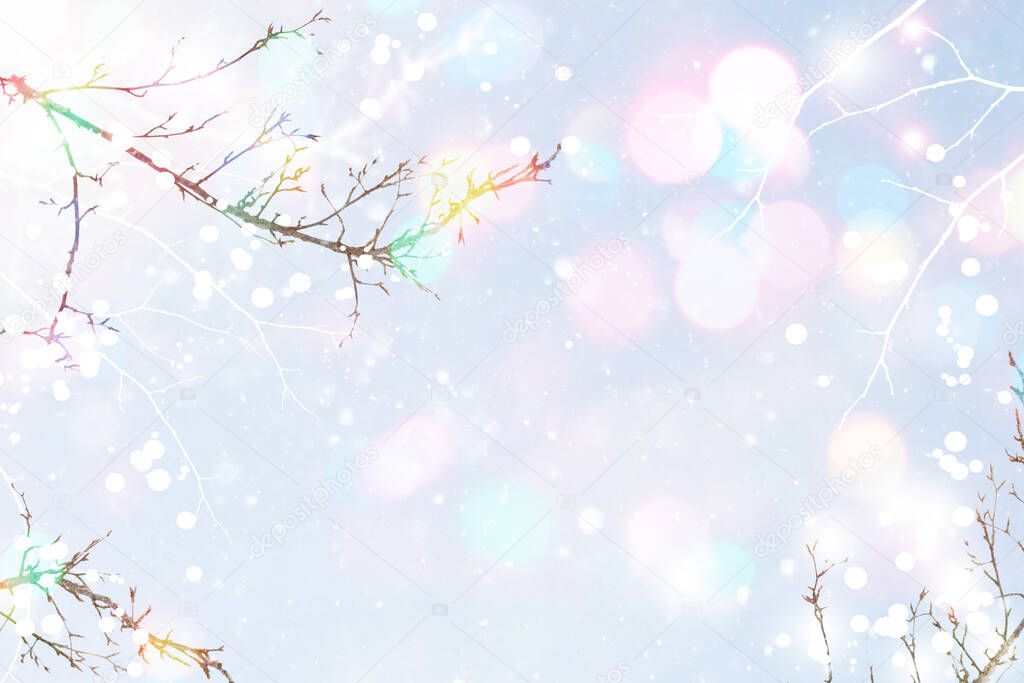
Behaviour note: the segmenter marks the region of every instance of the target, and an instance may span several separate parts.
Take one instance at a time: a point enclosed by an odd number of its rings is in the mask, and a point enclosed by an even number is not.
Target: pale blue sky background
[[[76,300],[126,314],[114,344],[80,352],[85,372],[38,366],[36,339],[0,346],[0,462],[21,484],[42,528],[76,545],[112,529],[94,564],[122,573],[174,632],[227,648],[223,658],[237,681],[412,681],[449,682],[625,680],[820,681],[822,668],[808,655],[814,624],[800,596],[810,573],[801,546],[819,536],[830,555],[867,570],[868,587],[852,591],[837,573],[827,595],[837,680],[863,681],[874,662],[881,682],[906,676],[891,660],[897,640],[851,630],[854,614],[876,620],[929,584],[956,591],[963,530],[953,520],[983,482],[976,472],[955,480],[931,455],[952,431],[967,436],[957,462],[998,463],[1011,431],[1011,408],[996,396],[1011,380],[1004,356],[1023,313],[1019,295],[1020,242],[997,228],[969,243],[955,235],[926,271],[892,337],[893,395],[880,377],[851,416],[852,446],[835,446],[841,417],[865,385],[881,346],[870,331],[885,327],[923,259],[951,219],[945,205],[880,182],[887,178],[953,201],[1019,153],[1020,102],[1011,95],[971,138],[936,164],[925,159],[927,144],[959,138],[999,92],[958,84],[840,124],[814,138],[797,180],[769,185],[766,201],[799,201],[819,214],[826,236],[787,287],[761,285],[750,316],[722,331],[702,328],[676,302],[680,231],[708,236],[752,195],[751,168],[766,161],[746,148],[723,156],[697,186],[658,181],[638,162],[628,140],[635,113],[652,89],[685,91],[707,101],[709,73],[731,51],[751,44],[772,50],[801,74],[865,21],[890,22],[911,3],[641,2],[325,2],[332,23],[317,26],[317,45],[329,45],[367,25],[371,33],[287,103],[295,125],[324,136],[311,158],[318,178],[341,186],[347,167],[380,154],[383,165],[459,148],[484,170],[515,162],[519,136],[544,153],[569,136],[580,144],[550,169],[551,185],[512,190],[430,279],[439,301],[401,282],[386,296],[366,290],[356,337],[339,350],[329,336],[286,326],[347,329],[346,308],[333,295],[346,284],[333,259],[298,245],[259,248],[216,215],[157,186],[145,169],[123,163],[93,197],[104,205],[88,225],[88,246],[122,233],[127,242],[78,283]],[[182,72],[244,49],[271,23],[295,24],[320,7],[316,2],[90,2],[5,3],[0,18],[0,70],[40,83],[105,61],[115,83],[153,77],[180,35]],[[109,94],[66,101],[98,122],[143,128],[178,110],[180,122],[230,110],[202,139],[158,146],[183,165],[211,163],[238,142],[252,108],[274,98],[315,55],[309,44],[282,41],[215,81],[138,100]],[[34,297],[66,257],[69,223],[38,202],[66,191],[65,170],[38,110],[0,105],[0,192],[6,207],[0,268]],[[836,114],[830,95],[850,110],[886,100],[909,88],[960,75],[955,57],[941,42],[895,32],[875,44],[849,78],[811,100],[797,124],[805,132]],[[1011,2],[926,2],[918,19],[950,38],[986,78],[1013,79],[1019,72],[1024,13]],[[885,466],[857,480],[786,544],[759,558],[756,545],[838,475],[846,456],[877,444],[886,452]],[[509,344],[502,333],[557,288],[568,267],[625,233],[627,252],[541,317],[538,329]],[[251,546],[368,447],[376,453],[327,504],[254,558]],[[170,473],[168,490],[154,491],[139,452],[151,438],[167,451],[150,466]],[[754,226],[741,226],[719,242],[745,256],[764,252]],[[735,307],[740,285],[728,279],[703,294],[711,309]],[[219,296],[197,301],[193,271],[209,271],[238,308]],[[199,481],[183,467],[188,452],[221,530],[204,505],[190,531],[175,520],[198,507]],[[884,285],[862,285],[891,259],[903,260],[907,273]],[[222,193],[236,196],[263,167],[223,181]],[[797,236],[770,246],[769,253],[802,249],[803,224],[793,218]],[[983,221],[1001,222],[999,197],[977,201]],[[271,308],[252,307],[249,295],[262,285],[276,292]],[[995,315],[980,315],[975,301],[987,293],[999,300]],[[285,291],[296,272],[314,281],[308,293]],[[970,375],[969,383],[946,392],[942,373]],[[82,138],[83,156],[98,160],[107,150]],[[957,368],[957,346],[975,350],[968,368]],[[27,664],[14,670],[20,681],[45,678]],[[373,202],[355,216],[370,223],[384,205]],[[807,330],[801,345],[786,340],[794,323]],[[724,126],[722,151],[744,136]],[[4,309],[24,305],[4,284]],[[282,377],[308,411],[282,396]],[[966,258],[980,261],[977,277],[961,273]],[[915,556],[909,572],[895,565],[900,552]],[[199,237],[208,223],[219,228],[216,242]],[[409,81],[408,64],[422,65],[423,79]],[[399,217],[414,221],[422,207],[413,203]],[[134,381],[148,387],[167,425]],[[19,530],[11,505],[7,535]]]

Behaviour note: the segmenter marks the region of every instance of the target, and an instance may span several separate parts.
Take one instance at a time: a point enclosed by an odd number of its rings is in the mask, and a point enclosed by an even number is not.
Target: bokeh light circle
[[[789,115],[794,109],[794,102],[802,95],[796,70],[783,56],[768,48],[757,46],[744,46],[730,52],[716,64],[709,78],[709,90],[712,104],[721,118],[742,132],[758,129],[762,131],[770,130],[781,123],[784,129]]]
[[[521,485],[500,483],[495,481],[474,486],[460,511],[460,523],[465,539],[479,553],[488,560],[504,559],[510,562],[520,563],[539,558],[548,544],[551,526],[544,514],[547,509],[547,498],[531,488]]]
[[[648,257],[635,248],[627,248],[617,238],[589,250],[575,260],[576,268],[561,285],[572,293],[568,301],[570,314],[580,330],[590,338],[616,346],[624,346],[644,336],[655,324],[659,296],[653,268]]]
[[[708,565],[705,548],[708,538],[703,519],[698,511],[685,503],[669,498],[657,498],[640,505],[630,516],[627,526],[627,544],[630,552],[643,566],[635,565],[638,572],[649,578],[652,571],[665,580],[671,587],[658,584],[672,595],[677,591],[687,596],[699,596],[707,594],[704,588]]]
[[[695,240],[691,244],[690,252],[680,266],[675,277],[674,292],[678,307],[690,321],[708,330],[727,330],[742,324],[751,314],[757,305],[759,292],[759,274],[749,259],[732,247],[713,242],[700,242]]]
[[[831,489],[845,491],[858,498],[880,498],[884,500],[893,495],[899,495],[900,486],[906,469],[907,445],[897,428],[884,417],[870,413],[854,413],[839,427],[834,430],[828,441],[829,474],[839,482],[830,484]]]
[[[446,428],[435,419],[424,415],[416,415],[400,426],[398,430],[382,441],[375,461],[361,472],[359,480],[369,495],[381,500],[390,501],[402,499],[416,492],[437,479],[448,469],[453,457],[451,442]]]
[[[829,233],[821,216],[807,205],[792,201],[769,203],[753,219],[759,235],[748,234],[746,238],[752,258],[760,264],[763,280],[780,289],[793,290],[804,288],[808,282],[821,276],[831,260],[832,245]]]
[[[908,237],[911,233],[907,226],[896,215],[876,210],[871,210],[856,215],[847,222],[836,257],[837,269],[841,275],[841,283],[848,289],[867,296],[880,297],[903,285],[911,275],[915,257],[914,246]]]
[[[693,184],[708,170],[718,157],[722,142],[722,129],[717,119],[705,103],[688,93],[671,90],[666,90],[641,97],[634,105],[628,117],[627,145],[631,159],[648,176],[660,182],[678,184]]]

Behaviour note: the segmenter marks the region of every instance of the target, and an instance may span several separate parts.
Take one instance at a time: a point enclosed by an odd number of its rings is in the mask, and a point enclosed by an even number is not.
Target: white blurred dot
[[[967,615],[965,620],[968,631],[978,635],[985,634],[991,629],[991,622],[988,616],[984,612],[976,611]]]
[[[186,530],[193,528],[195,526],[197,519],[194,513],[187,511],[182,511],[177,516],[176,523],[179,528]]]
[[[258,308],[266,308],[272,305],[275,297],[273,291],[266,287],[257,287],[251,294],[251,303]]]
[[[785,329],[785,338],[790,344],[798,346],[802,344],[807,340],[808,334],[806,327],[802,324],[798,323],[792,323]]]
[[[382,107],[379,101],[374,98],[365,98],[360,103],[359,108],[362,113],[369,118],[375,120],[381,118],[382,114]]]
[[[926,150],[926,159],[931,162],[936,163],[940,162],[945,158],[946,152],[945,148],[941,145],[937,144],[931,144]]]
[[[1009,405],[1012,401],[1012,395],[1010,391],[1006,390],[1002,390],[997,393],[997,400],[1000,404],[1005,405]]]
[[[306,292],[310,289],[312,282],[310,277],[308,274],[301,272],[296,272],[289,279],[289,286],[291,290],[297,293],[302,293]]]
[[[988,317],[994,315],[998,309],[998,301],[996,297],[990,294],[984,294],[977,298],[975,305],[976,310],[980,315]]]
[[[165,469],[156,469],[146,474],[147,483],[153,491],[163,491],[167,489],[172,481],[170,475]]]
[[[864,568],[857,566],[852,566],[847,569],[844,574],[844,582],[846,586],[852,590],[859,590],[865,587],[868,581],[868,575]]]
[[[967,439],[966,435],[959,431],[950,431],[944,438],[944,445],[947,450],[953,453],[958,453],[964,450],[967,445]]]
[[[57,614],[49,614],[41,619],[41,627],[44,633],[51,635],[57,635],[61,633],[64,627],[63,621]]]
[[[944,631],[942,631],[937,633],[932,637],[931,642],[932,647],[937,653],[944,654],[950,652],[954,645],[954,641],[951,635]]]
[[[140,472],[144,472],[150,469],[152,465],[151,459],[141,450],[133,450],[129,456],[129,460],[133,467]]]
[[[973,277],[979,274],[981,269],[980,262],[974,258],[966,258],[961,265],[961,270],[962,274],[968,277]]]
[[[66,401],[71,397],[71,392],[67,382],[63,379],[58,379],[53,382],[52,387],[52,392],[55,400],[62,402]]]
[[[142,453],[151,460],[154,460],[162,458],[166,451],[164,444],[160,441],[155,439],[149,439],[143,446]]]
[[[554,74],[556,79],[563,82],[567,81],[574,75],[572,70],[569,66],[563,65],[559,65],[555,70]]]
[[[570,135],[563,138],[561,144],[562,150],[569,155],[573,155],[580,151],[582,147],[582,142],[578,137]]]
[[[419,82],[424,76],[425,70],[422,64],[418,63],[409,63],[403,69],[403,75],[406,80],[412,82]]]
[[[436,17],[433,13],[426,12],[424,13],[420,13],[417,17],[417,25],[420,30],[427,32],[433,31],[438,26],[438,21]]]
[[[906,634],[907,628],[906,622],[898,619],[894,619],[888,616],[884,616],[876,620],[874,626],[875,631],[879,636],[893,638],[899,638]]]
[[[843,236],[843,245],[847,248],[858,248],[863,242],[863,237],[861,233],[857,231],[846,231]]]
[[[217,226],[208,224],[201,227],[199,232],[199,236],[202,241],[208,243],[215,243],[219,238],[219,230]]]
[[[203,575],[203,570],[199,567],[194,565],[187,568],[185,574],[187,580],[191,582],[197,582],[201,580]]]
[[[900,552],[895,559],[895,564],[901,571],[908,572],[912,570],[915,565],[915,558],[910,552]]]
[[[952,518],[953,524],[959,527],[968,527],[976,520],[976,513],[971,507],[961,506],[955,509],[952,514]]]
[[[870,628],[870,621],[868,617],[862,614],[858,614],[851,618],[850,622],[850,626],[853,631],[857,633],[864,633]]]
[[[907,619],[909,615],[909,609],[905,604],[899,603],[891,605],[887,611],[887,617],[896,621],[903,621]]]
[[[123,475],[115,472],[108,475],[105,479],[105,486],[107,490],[113,493],[117,493],[123,490],[125,486],[125,479]]]
[[[964,214],[957,222],[957,228],[960,240],[965,243],[970,242],[977,238],[979,230],[980,224],[977,218],[970,214]]]
[[[371,51],[371,60],[376,64],[381,65],[385,64],[390,60],[391,54],[389,47],[386,45],[376,45]]]
[[[780,648],[784,649],[789,647],[792,643],[792,638],[790,634],[786,633],[779,633],[775,638],[775,644]]]
[[[517,136],[512,139],[509,144],[509,147],[512,154],[518,156],[523,156],[527,154],[531,151],[531,144],[528,138],[521,136]]]
[[[230,251],[230,259],[235,268],[240,271],[247,271],[253,266],[253,256],[249,251],[236,247]]]

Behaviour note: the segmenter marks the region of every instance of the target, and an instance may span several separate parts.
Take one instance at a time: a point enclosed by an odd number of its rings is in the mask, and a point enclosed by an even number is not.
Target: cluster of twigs
[[[822,601],[822,595],[824,588],[824,579],[835,568],[846,561],[833,562],[827,561],[820,565],[816,553],[817,542],[806,547],[812,563],[814,576],[812,584],[808,588],[808,593],[801,597],[811,606],[813,614],[824,643],[824,651],[826,662],[826,683],[832,683],[833,673],[831,662],[831,649],[824,620],[825,606]]]
[[[969,569],[989,586],[999,613],[993,626],[996,642],[982,640],[980,634],[973,631],[954,605],[934,601],[928,588],[922,589],[916,599],[907,604],[906,632],[899,638],[910,661],[909,675],[912,683],[923,683],[919,665],[922,631],[943,635],[948,648],[945,655],[956,683],[987,683],[1017,659],[1018,644],[1024,629],[1024,616],[1014,615],[1015,607],[1024,597],[1024,593],[1008,589],[1006,575],[1001,566],[1010,551],[1024,550],[1024,539],[1017,533],[1011,517],[1017,503],[1024,505],[1024,498],[1013,482],[996,476],[994,465],[990,465],[986,475],[987,490],[978,491],[975,518],[980,538],[964,540]],[[829,571],[841,563],[820,563],[815,544],[806,546],[815,576],[804,598],[811,606],[825,646],[826,658],[825,682],[832,683],[833,677],[829,639],[824,617],[826,607],[822,601],[823,580]],[[1020,409],[1014,411],[1016,433],[1013,438],[1019,452],[1005,451],[1008,462],[1024,466],[1024,433]],[[1019,385],[1010,387],[1024,404],[1024,372],[1010,353],[1009,364],[1016,372]],[[875,669],[870,669],[870,681],[875,682]]]
[[[229,683],[234,680],[218,657],[224,648],[195,647],[173,639],[171,631],[161,635],[146,630],[152,608],[137,609],[137,588],[129,588],[127,609],[100,590],[103,585],[119,583],[119,576],[86,568],[92,552],[106,537],[95,539],[63,561],[45,556],[44,549],[62,542],[59,536],[50,544],[37,545],[32,540],[32,517],[21,493],[15,490],[22,502],[25,547],[21,551],[17,574],[0,581],[0,590],[12,596],[12,606],[6,611],[0,610],[0,630],[9,624],[15,629],[25,647],[19,656],[21,662],[30,662],[50,673],[49,658],[61,659],[75,671],[90,671],[95,676],[128,671],[119,651],[118,636],[130,636],[134,653],[144,663],[154,657],[196,667],[209,679],[215,671]],[[63,626],[59,635],[46,635],[36,630],[30,621],[31,630],[23,630],[16,615],[18,607],[13,597],[19,588],[40,592]],[[71,625],[68,597],[86,606],[99,618],[103,637],[98,649],[89,649],[85,644],[89,639]]]
[[[322,182],[318,189],[327,206],[316,216],[290,220],[279,207],[282,197],[308,191],[304,183],[312,168],[302,162],[303,154],[320,137],[291,126],[289,112],[272,110],[244,147],[230,151],[211,169],[200,169],[196,162],[182,168],[170,168],[136,146],[139,141],[180,139],[202,133],[226,112],[213,113],[200,122],[173,129],[177,112],[127,140],[90,121],[59,100],[72,93],[117,94],[140,98],[158,89],[180,88],[213,77],[282,39],[311,37],[308,28],[330,19],[318,12],[306,22],[293,28],[270,25],[262,36],[242,52],[198,74],[176,77],[175,56],[181,41],[172,48],[168,66],[153,81],[128,85],[111,85],[102,64],[97,66],[85,82],[72,86],[44,89],[33,87],[24,75],[0,75],[0,93],[10,101],[37,104],[57,133],[71,173],[71,200],[58,206],[58,213],[70,212],[73,222],[73,235],[64,274],[71,279],[85,220],[98,206],[84,206],[80,187],[85,181],[99,185],[117,160],[95,170],[82,170],[76,161],[69,133],[77,131],[118,143],[118,150],[153,173],[166,174],[183,199],[193,199],[248,232],[280,247],[296,242],[310,244],[338,255],[350,278],[354,299],[347,338],[352,336],[360,313],[360,287],[367,286],[388,293],[386,282],[392,271],[416,284],[421,290],[430,291],[417,276],[416,260],[426,257],[416,250],[421,241],[457,224],[459,241],[463,241],[464,218],[479,224],[480,218],[471,206],[486,196],[500,197],[503,191],[520,184],[549,181],[539,176],[551,166],[560,149],[542,160],[536,153],[525,163],[490,172],[479,178],[475,168],[466,171],[465,188],[451,189],[448,178],[463,167],[457,159],[442,159],[434,165],[425,158],[403,161],[389,171],[376,176],[377,159],[357,169],[348,168],[348,191],[336,195]],[[278,145],[285,149],[281,162],[261,176],[261,180],[237,198],[226,199],[211,185],[227,169],[257,150]],[[386,231],[402,200],[412,198],[417,183],[428,183],[433,193],[425,214],[417,225],[388,238]],[[390,192],[390,207],[383,219],[367,231],[349,231],[348,211],[365,200]],[[63,336],[58,329],[58,316],[65,311],[88,316],[88,324],[109,327],[110,320],[99,320],[71,306],[65,293],[50,325],[22,332],[62,346],[69,360]],[[381,269],[378,275],[369,274],[376,263]]]

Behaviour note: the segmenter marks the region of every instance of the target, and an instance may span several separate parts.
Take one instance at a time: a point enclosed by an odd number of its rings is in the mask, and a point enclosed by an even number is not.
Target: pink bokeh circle
[[[677,184],[696,184],[716,160],[720,151],[723,137],[721,126],[707,105],[696,97],[684,92],[664,90],[640,98],[634,105],[628,117],[627,144],[631,159],[648,176],[659,182]]]
[[[613,241],[590,250],[576,259],[574,271],[562,284],[570,294],[568,302],[570,314],[578,327],[587,337],[612,345],[624,346],[646,334],[656,321],[658,306],[658,289],[653,268],[649,259],[635,248],[625,248],[621,241]]]
[[[373,462],[361,474],[365,489],[372,497],[387,501],[399,500],[412,494],[439,478],[450,465],[452,458],[452,447],[447,429],[432,417],[416,415],[400,426],[393,434],[383,439]]]
[[[819,214],[807,205],[792,200],[768,204],[753,218],[752,223],[759,234],[748,234],[746,238],[751,256],[760,266],[763,281],[780,289],[795,290],[805,288],[809,281],[819,278],[825,270],[832,257],[832,241],[824,221]]]
[[[709,89],[711,102],[719,116],[731,126],[744,133],[753,130],[770,130],[781,122],[783,128],[794,109],[801,93],[798,75],[789,61],[773,50],[758,46],[744,46],[731,51],[716,64],[709,79]]]
[[[759,271],[751,260],[734,248],[717,242],[695,241],[691,243],[690,252],[680,265],[675,278],[674,291],[677,304],[682,313],[692,322],[706,329],[719,331],[733,328],[743,323],[755,309],[759,299]]]

